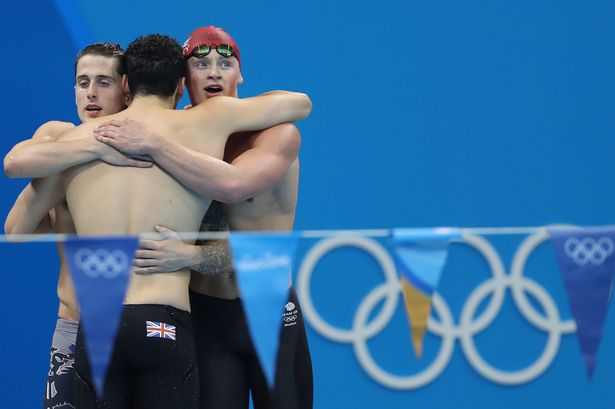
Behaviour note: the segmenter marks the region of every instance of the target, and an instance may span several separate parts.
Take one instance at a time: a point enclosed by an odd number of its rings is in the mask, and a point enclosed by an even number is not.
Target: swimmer
[[[295,292],[291,288],[283,316],[275,393],[271,396],[248,332],[245,315],[242,308],[227,241],[210,241],[193,245],[181,241],[175,232],[158,222],[157,231],[164,233],[169,239],[159,241],[143,240],[135,261],[135,272],[139,274],[161,273],[188,267],[192,269],[190,298],[195,335],[201,392],[201,408],[248,408],[250,392],[256,408],[312,408],[313,396],[311,360],[302,316]],[[127,121],[104,124],[96,132],[96,138],[126,153],[148,155],[181,182],[196,192],[226,203],[213,202],[201,226],[201,230],[291,231],[293,225],[297,199],[299,168],[298,153],[301,141],[297,127],[289,123],[278,125],[262,131],[231,135],[226,144],[223,162],[191,151],[149,129],[142,123]],[[210,26],[195,30],[184,44],[184,55],[188,62],[187,87],[192,106],[196,107],[220,96],[238,97],[238,87],[243,81],[239,48],[233,38],[222,29]]]
[[[108,43],[96,43],[86,47],[77,54],[75,66],[75,101],[79,118],[83,123],[94,118],[116,113],[126,108],[128,98],[121,85],[124,69],[122,60],[124,51],[118,44]],[[74,354],[79,318],[79,311],[74,290],[63,251],[62,246],[58,245],[60,268],[57,290],[59,301],[58,317],[52,340],[49,368],[44,400],[44,408],[49,409],[63,405],[75,406],[72,393]],[[46,211],[49,207],[44,198],[50,189],[56,189],[58,174],[46,178],[34,179],[23,189],[9,213],[5,223],[5,234],[53,233],[75,234],[73,222],[66,201],[64,200],[37,220],[31,216],[41,212],[35,208],[42,206]],[[15,146],[5,157],[5,171],[10,177],[18,174],[20,161],[36,161],[37,157],[29,156],[25,148],[56,141],[60,135],[75,127],[71,122],[50,121],[39,127],[31,139]],[[103,144],[90,141],[92,151],[101,159],[117,165],[151,166],[129,158]],[[14,156],[20,156],[19,160],[13,161]],[[57,151],[59,155],[67,152]]]

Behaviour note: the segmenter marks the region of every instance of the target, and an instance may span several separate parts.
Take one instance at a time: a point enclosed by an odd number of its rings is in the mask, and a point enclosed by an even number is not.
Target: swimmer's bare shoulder
[[[264,130],[257,133],[252,144],[252,148],[259,148],[271,152],[277,153],[284,157],[293,159],[297,157],[301,143],[301,136],[297,127],[292,123],[284,123]]]
[[[61,135],[70,130],[75,128],[74,124],[69,122],[57,121],[49,121],[40,126],[35,132],[32,137],[33,140],[56,141]]]
[[[113,165],[143,167],[152,167],[150,162],[126,157],[114,149],[96,141],[93,136],[93,129],[102,122],[102,118],[97,118],[77,126],[69,123],[57,121],[51,121],[41,126],[35,133],[35,138],[22,142],[14,147],[4,158],[4,171],[6,176],[10,178],[37,178],[49,176],[74,166],[95,160],[101,160]]]
[[[10,211],[5,222],[5,232],[12,234],[45,233],[51,232],[56,220],[56,211],[52,208],[61,198],[57,191],[61,189],[56,178],[51,177],[46,179],[35,179],[23,189]],[[59,121],[49,121],[38,128],[30,139],[24,142],[35,143],[41,143],[54,142],[64,133],[76,127],[72,123]],[[67,220],[71,216],[66,212],[67,216],[62,218]]]
[[[113,114],[104,118],[98,118],[92,119],[86,122],[79,125],[66,130],[57,136],[56,141],[60,142],[64,142],[88,138],[93,139],[93,131],[97,126],[105,121],[105,118],[110,118],[106,120],[112,120]]]
[[[180,117],[183,125],[200,128],[205,124],[209,134],[218,135],[224,135],[227,131],[226,126],[229,119],[229,107],[228,103],[233,103],[230,101],[214,101],[214,99],[210,99],[188,110],[178,111],[174,112],[175,116]],[[221,98],[225,99],[226,97]]]
[[[307,117],[311,111],[311,101],[305,94],[285,91],[273,91],[266,94],[248,98],[237,98],[222,96],[211,98],[202,103],[183,112],[186,117],[201,121],[205,121],[226,136],[233,133],[258,129],[264,129],[281,123],[298,121]]]
[[[15,145],[4,157],[4,170],[7,177],[19,177],[20,170],[24,165],[20,162],[28,161],[31,159],[28,155],[23,153],[36,146],[57,141],[60,136],[74,128],[74,124],[68,122],[56,121],[48,121],[39,127],[30,139],[23,140]],[[33,175],[27,175],[29,178]]]
[[[55,121],[49,121],[39,126],[30,139],[25,140],[15,145],[6,156],[5,162],[10,160],[16,152],[25,147],[38,143],[56,141],[61,135],[70,130],[75,128],[74,124],[69,122]]]

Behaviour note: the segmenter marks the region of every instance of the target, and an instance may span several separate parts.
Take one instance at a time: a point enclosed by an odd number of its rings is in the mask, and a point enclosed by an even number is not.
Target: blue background
[[[127,44],[137,35],[162,31],[183,41],[195,27],[213,24],[226,28],[241,46],[244,80],[239,95],[248,96],[276,88],[308,92],[315,106],[310,118],[299,125],[303,136],[300,193],[296,229],[371,228],[403,226],[523,226],[562,222],[584,225],[611,224],[615,198],[610,182],[614,173],[615,97],[615,3],[611,1],[433,1],[325,2],[251,1],[217,2],[108,1],[101,3],[74,1],[85,31],[98,40]],[[315,371],[315,408],[407,407],[418,404],[486,407],[496,401],[503,407],[578,407],[586,402],[593,407],[614,407],[615,393],[606,379],[615,380],[613,346],[615,330],[612,312],[608,317],[597,371],[592,385],[588,385],[574,336],[564,336],[558,357],[547,373],[536,381],[521,387],[503,387],[487,382],[472,370],[456,345],[454,359],[437,381],[418,391],[392,391],[373,382],[358,365],[351,347],[329,341],[309,330]],[[0,15],[0,37],[5,57],[0,71],[4,92],[2,153],[32,134],[39,124],[52,119],[74,121],[73,66],[77,47],[54,2],[10,2]],[[0,245],[5,265],[3,308],[10,326],[0,343],[7,355],[0,397],[0,407],[38,407],[43,391],[49,344],[56,312],[55,289],[57,262],[52,245]],[[348,328],[359,299],[382,280],[378,267],[367,255],[351,250],[338,252],[320,264],[313,285],[319,308],[331,320]],[[520,368],[541,352],[540,333],[531,326],[507,324],[520,316],[510,301],[501,315],[502,321],[484,341],[493,363]],[[461,246],[454,249],[442,283],[442,292],[457,316],[466,295],[487,274],[483,265],[471,268],[475,254]],[[385,337],[370,344],[381,365],[404,374],[412,373],[404,318],[401,306]],[[549,248],[535,272],[556,299],[564,317],[570,316]],[[0,215],[6,214],[26,181],[1,179]],[[507,265],[519,238],[497,242]]]

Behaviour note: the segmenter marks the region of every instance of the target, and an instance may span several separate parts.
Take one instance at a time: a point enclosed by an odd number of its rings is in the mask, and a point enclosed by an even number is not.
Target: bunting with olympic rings
[[[561,328],[571,333],[576,330],[581,353],[589,378],[593,379],[603,328],[612,296],[615,279],[615,228],[611,227],[565,229],[553,228],[541,228],[543,240],[551,239],[575,323]],[[288,292],[291,268],[298,240],[306,232],[296,232],[291,234],[245,233],[231,233],[231,243],[240,291],[253,342],[270,386],[274,383],[279,331],[283,317],[282,313]],[[66,252],[82,311],[84,333],[98,393],[104,390],[105,359],[93,358],[95,348],[110,357],[119,315],[113,312],[114,305],[121,312],[122,303],[129,276],[131,261],[138,243],[138,238],[112,238],[110,242],[126,239],[131,243],[123,256],[118,255],[117,248],[107,243],[98,248],[92,243],[110,240],[104,237],[95,239],[73,238],[64,239]],[[381,237],[391,237],[399,282],[398,291],[402,292],[414,350],[418,357],[422,356],[424,338],[431,309],[432,296],[438,287],[442,270],[446,262],[450,242],[461,238],[462,229],[446,228],[427,229],[396,229],[378,233]],[[519,234],[519,229],[508,229],[503,233],[499,229],[498,234]],[[107,295],[106,284],[117,287],[113,294]],[[105,347],[89,346],[105,338]],[[88,322],[103,323],[109,331]],[[95,369],[101,361],[103,369]],[[125,266],[126,270],[120,272],[119,266]],[[92,334],[99,329],[103,334]],[[92,321],[91,315],[100,317]],[[315,237],[313,232],[306,237]]]
[[[79,303],[81,318],[80,324],[93,378],[95,389],[99,399],[103,396],[105,378],[123,309],[123,302],[128,285],[135,252],[139,243],[139,237],[123,236],[119,237],[103,237],[89,238],[69,237],[63,243],[66,256]]]
[[[600,342],[609,304],[613,294],[613,284],[615,272],[615,227],[602,227],[602,228],[563,230],[549,229],[551,240],[555,250],[556,257],[567,293],[571,312],[577,327],[577,335],[582,357],[591,380],[595,370]]]
[[[431,309],[431,299],[438,286],[442,270],[446,261],[450,241],[461,239],[461,233],[459,229],[453,228],[425,228],[413,229],[406,228],[402,229],[393,229],[392,236],[396,263],[405,304],[407,316],[411,331],[411,338],[415,353],[418,358],[422,357],[423,344]]]

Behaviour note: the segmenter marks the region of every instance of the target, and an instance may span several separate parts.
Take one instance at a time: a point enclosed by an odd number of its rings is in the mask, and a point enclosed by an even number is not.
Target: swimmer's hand
[[[94,135],[95,139],[112,147],[125,154],[132,155],[149,155],[157,139],[158,135],[151,130],[145,123],[127,119],[121,121],[117,120],[109,121],[102,124],[94,130]]]
[[[150,158],[138,156],[130,157],[107,145],[100,143],[98,149],[98,159],[99,159],[111,165],[118,166],[148,168],[154,166]]]
[[[135,258],[133,264],[133,272],[137,274],[143,274],[166,273],[176,271],[194,265],[200,258],[200,252],[197,246],[191,245],[183,242],[181,238],[175,231],[163,226],[156,225],[155,232],[160,233],[163,238],[159,240],[141,240],[139,249],[135,252]]]

